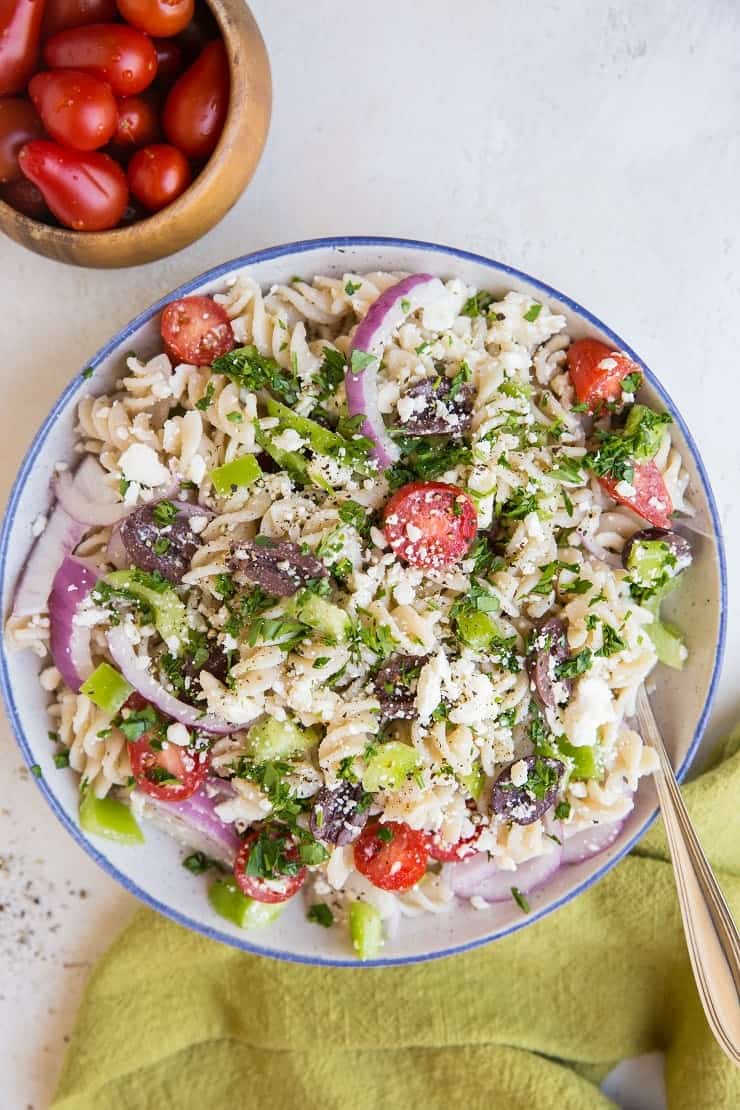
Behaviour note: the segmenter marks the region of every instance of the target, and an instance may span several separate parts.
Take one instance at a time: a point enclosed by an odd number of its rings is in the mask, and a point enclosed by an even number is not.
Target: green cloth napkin
[[[249,1110],[269,1107],[273,1110],[405,1110],[409,1107],[526,1110],[595,1110],[613,1105],[595,1085],[619,1059],[657,1049],[665,1050],[669,1110],[721,1110],[740,1107],[740,1074],[718,1049],[704,1020],[687,957],[662,825],[656,825],[636,850],[593,889],[529,929],[468,954],[420,965],[360,970],[304,967],[251,956],[199,937],[143,909],[102,960],[91,978],[53,1106],[57,1110]],[[706,850],[737,918],[740,908],[740,751],[685,788],[686,800]]]

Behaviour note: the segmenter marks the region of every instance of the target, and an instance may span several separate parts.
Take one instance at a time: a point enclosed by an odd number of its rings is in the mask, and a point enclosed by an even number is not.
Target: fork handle
[[[729,909],[694,831],[663,744],[655,744],[661,767],[654,776],[669,845],[688,950],[698,990],[708,1023],[722,1049],[736,1064],[740,1064],[740,939]]]

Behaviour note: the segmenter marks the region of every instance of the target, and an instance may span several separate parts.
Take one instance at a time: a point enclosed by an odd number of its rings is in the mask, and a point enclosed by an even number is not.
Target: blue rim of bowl
[[[716,692],[726,641],[727,579],[724,544],[717,506],[704,464],[696,444],[674,402],[643,360],[611,329],[580,304],[553,287],[520,270],[484,256],[453,247],[421,241],[391,237],[345,236],[298,241],[265,249],[236,258],[211,269],[185,283],[142,312],[97,352],[87,366],[94,370],[130,336],[174,298],[184,296],[206,284],[228,276],[235,270],[290,255],[298,255],[317,249],[345,250],[358,247],[417,249],[482,265],[500,275],[510,275],[528,282],[545,296],[557,300],[597,329],[641,366],[647,379],[680,428],[697,468],[711,513],[720,572],[721,602],[719,634],[708,692],[689,749],[676,773],[679,780],[684,777],[697,751]],[[306,965],[342,967],[378,967],[411,964],[462,954],[512,934],[557,910],[602,879],[640,840],[657,817],[657,807],[631,839],[583,882],[556,901],[499,931],[470,942],[414,956],[359,961],[306,956],[269,948],[204,925],[154,898],[116,868],[86,837],[77,824],[68,816],[43,778],[36,778],[37,785],[58,819],[87,854],[128,892],[169,919],[204,936],[254,954]],[[49,432],[80,386],[82,375],[77,373],[61,395],[31,442],[12,488],[0,534],[0,598],[4,596],[8,545],[19,501],[29,473]],[[17,711],[11,686],[4,637],[0,635],[0,685],[15,737],[28,768],[33,767],[34,759]]]

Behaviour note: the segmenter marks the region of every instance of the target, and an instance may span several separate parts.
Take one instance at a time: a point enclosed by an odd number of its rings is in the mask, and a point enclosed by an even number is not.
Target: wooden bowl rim
[[[140,238],[143,229],[155,232],[182,216],[208,192],[214,180],[223,172],[222,157],[228,157],[227,148],[239,131],[239,117],[235,98],[231,95],[227,115],[219,141],[201,171],[181,196],[161,210],[124,228],[115,228],[105,231],[87,232],[50,225],[27,216],[0,199],[0,229],[4,219],[9,219],[35,239],[42,238],[60,244],[74,245],[79,248],[92,243],[114,246],[130,245]],[[239,69],[234,63],[228,47],[239,44],[242,19],[254,22],[255,27],[259,27],[251,9],[245,0],[204,0],[216,19],[228,52],[228,61],[232,90],[235,84],[234,76],[246,62],[241,58]],[[262,35],[257,34],[258,46],[263,55],[261,61],[270,77],[269,57]],[[236,20],[238,26],[233,26],[232,19]],[[270,107],[268,103],[268,129]]]

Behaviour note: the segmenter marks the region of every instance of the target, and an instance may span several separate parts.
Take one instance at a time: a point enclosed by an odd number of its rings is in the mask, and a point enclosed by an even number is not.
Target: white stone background
[[[613,4],[573,0],[466,0],[377,0],[371,5],[257,0],[252,4],[271,52],[275,111],[267,150],[251,186],[226,219],[201,242],[169,259],[136,269],[100,272],[65,267],[36,256],[3,239],[0,243],[1,495],[6,496],[18,463],[35,429],[70,376],[129,318],[185,279],[235,254],[293,239],[351,233],[399,235],[458,245],[514,264],[569,293],[622,333],[660,375],[691,424],[714,482],[729,550],[731,596],[735,596],[740,535],[736,492],[740,460],[737,408],[730,397],[736,380],[740,286],[740,141],[738,137],[740,9],[734,0],[633,0]],[[3,721],[0,748],[0,1105],[6,1110],[47,1107],[89,968],[134,911],[135,902],[106,877],[60,829],[22,766],[8,728]],[[609,1088],[621,1106],[639,1110],[661,1106],[659,1070],[649,1061]],[[729,624],[728,660],[709,733],[717,737],[733,722],[740,708],[731,675],[740,644],[740,619]]]

